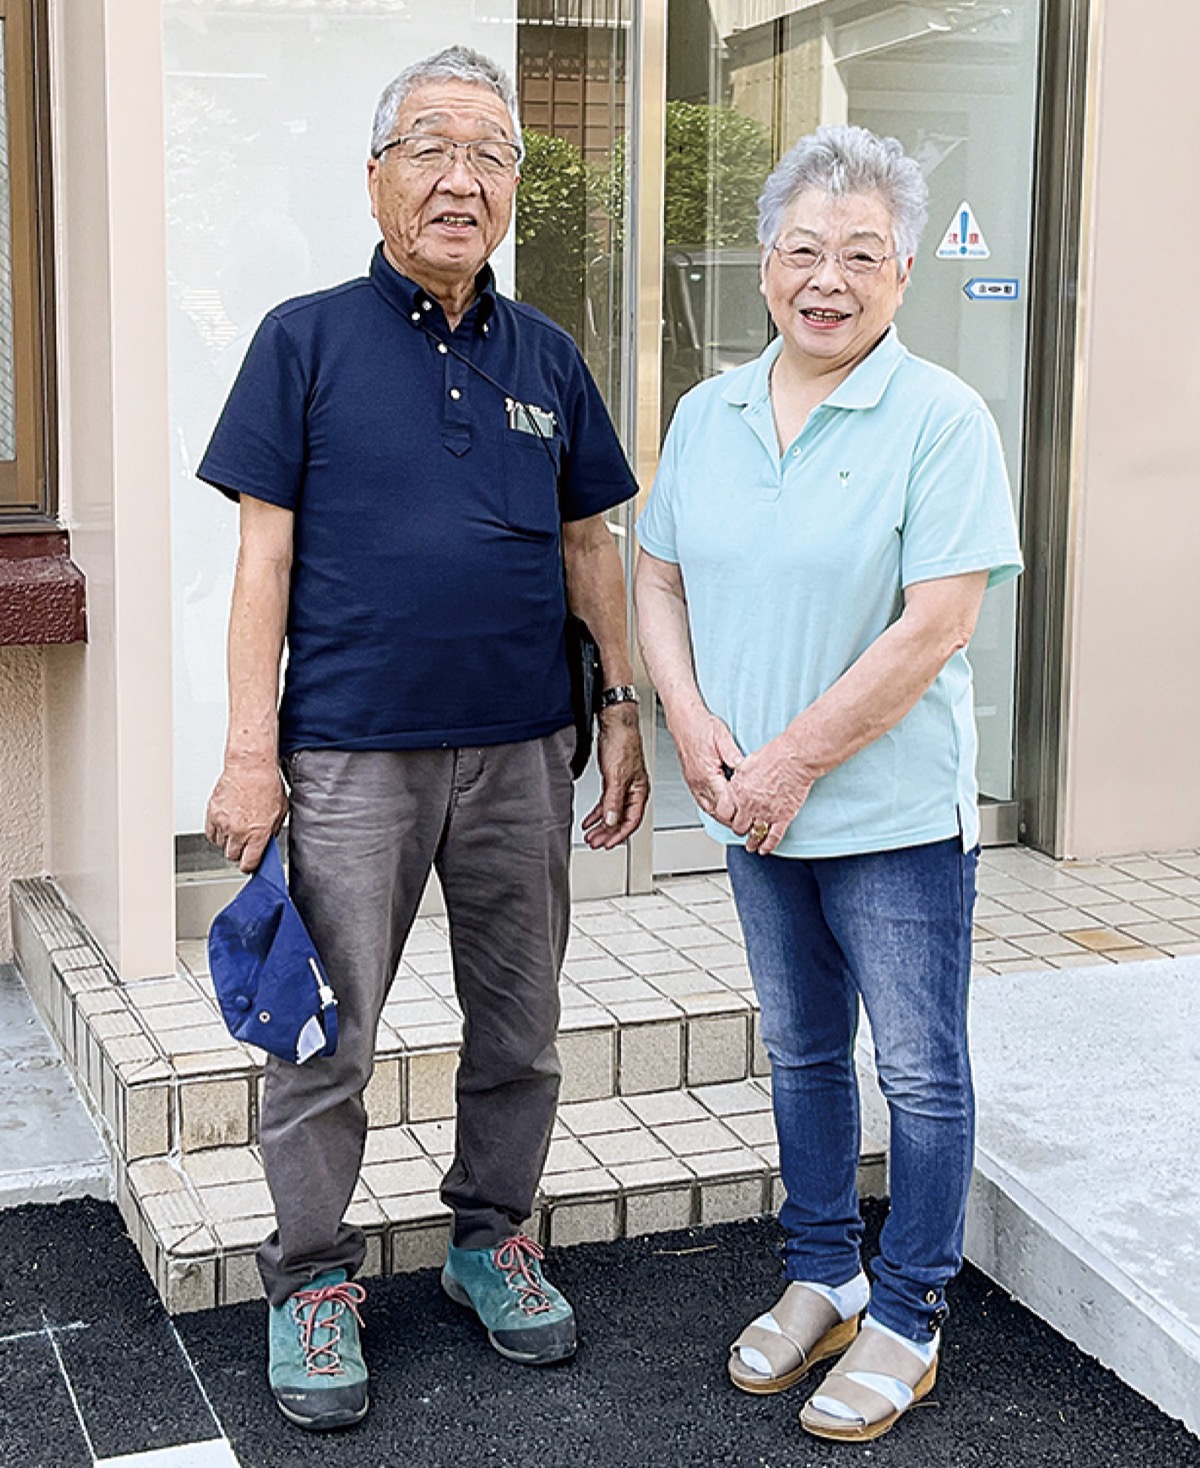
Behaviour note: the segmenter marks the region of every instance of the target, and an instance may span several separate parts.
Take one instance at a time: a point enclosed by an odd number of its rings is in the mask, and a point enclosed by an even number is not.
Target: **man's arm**
[[[628,650],[625,585],[620,556],[602,514],[562,524],[567,593],[571,610],[586,623],[599,648],[605,686],[629,684],[634,678]],[[585,839],[592,848],[611,849],[629,837],[641,822],[650,790],[644,762],[637,705],[618,704],[600,712],[597,756],[603,783],[600,801],[583,820]]]
[[[269,840],[280,828],[289,808],[278,762],[278,693],[279,671],[287,621],[293,541],[293,512],[243,494],[240,501],[240,544],[232,597],[228,641],[229,723],[223,771],[209,800],[205,827],[207,836],[247,873],[257,868]]]

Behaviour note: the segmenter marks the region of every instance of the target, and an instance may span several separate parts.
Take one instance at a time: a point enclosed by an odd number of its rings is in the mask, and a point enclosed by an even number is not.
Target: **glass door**
[[[527,156],[518,188],[515,227],[515,293],[566,328],[580,347],[628,450],[632,428],[627,419],[629,348],[626,281],[630,164],[628,131],[633,0],[518,0],[516,75]],[[580,819],[599,799],[600,781],[594,758],[576,786],[572,885],[577,900],[625,892],[628,879],[628,849],[593,852],[582,840]],[[633,508],[621,505],[606,517],[628,569]]]
[[[236,547],[236,510],[195,479],[195,469],[253,331],[264,313],[281,300],[364,273],[378,234],[368,208],[364,169],[373,107],[385,84],[404,67],[452,42],[471,45],[507,67],[517,83],[527,149],[513,229],[493,260],[501,290],[533,303],[568,329],[580,344],[620,425],[624,398],[624,216],[629,159],[624,148],[631,0],[310,0],[273,0],[267,5],[230,5],[227,0],[163,0],[166,85],[175,672],[175,819],[179,870],[197,873],[225,865],[202,835],[206,799],[219,772],[225,729],[224,643]],[[583,895],[626,889],[626,853],[593,853],[579,843],[575,889]],[[577,791],[580,812],[594,804],[599,782],[590,770]],[[613,515],[612,531],[626,546],[630,513]]]
[[[757,286],[756,197],[772,164],[796,139],[821,123],[851,122],[898,137],[925,172],[931,195],[930,223],[897,326],[908,348],[957,372],[982,394],[999,423],[1014,487],[1020,483],[1036,83],[1042,0],[924,0],[919,4],[868,0],[670,0],[668,24],[662,430],[682,393],[702,378],[748,360],[765,346],[770,328]],[[1016,591],[1013,583],[988,594],[971,649],[980,737],[979,780],[985,807],[985,834],[1001,830],[1013,808],[1013,778]],[[655,752],[655,871],[695,870],[719,864],[720,852],[700,829],[660,712]]]

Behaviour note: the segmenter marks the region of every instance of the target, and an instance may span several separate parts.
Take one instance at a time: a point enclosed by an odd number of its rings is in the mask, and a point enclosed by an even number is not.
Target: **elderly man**
[[[259,1133],[278,1226],[258,1255],[270,1307],[270,1383],[283,1414],[310,1430],[345,1426],[365,1416],[369,1396],[358,1336],[364,1235],[343,1220],[361,1168],[377,1021],[432,866],[445,894],[464,1036],[458,1075],[455,1155],[441,1192],[454,1217],[443,1288],[480,1317],[496,1350],[524,1364],[558,1362],[576,1347],[572,1308],[541,1272],[539,1247],[523,1234],[549,1144],[559,1086],[557,981],[567,935],[573,736],[564,636],[565,595],[599,642],[605,682],[598,743],[602,798],[582,823],[588,845],[611,849],[638,827],[648,795],[628,653],[622,566],[602,514],[636,489],[595,385],[568,335],[535,311],[497,295],[488,260],[509,227],[522,152],[512,83],[490,60],[458,46],[407,69],[382,94],[366,170],[372,210],[383,237],[367,276],[271,310],[254,339],[198,472],[240,502],[241,538],[229,633],[230,725],[224,768],[209,805],[207,834],[247,871],[255,867],[290,803],[291,888],[339,996],[338,1054],[297,1067],[269,1059]],[[279,665],[286,635],[289,664],[277,713]]]

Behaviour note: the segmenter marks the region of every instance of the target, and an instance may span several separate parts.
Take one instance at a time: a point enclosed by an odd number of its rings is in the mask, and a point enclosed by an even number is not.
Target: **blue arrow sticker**
[[[1019,278],[977,278],[970,279],[963,287],[963,292],[970,301],[1017,301],[1019,297]]]

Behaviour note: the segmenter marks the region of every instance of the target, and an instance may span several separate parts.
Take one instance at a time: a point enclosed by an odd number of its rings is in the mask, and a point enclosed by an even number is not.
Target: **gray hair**
[[[797,196],[808,189],[820,189],[834,197],[877,192],[890,210],[895,248],[902,261],[915,255],[928,215],[928,189],[920,166],[904,153],[901,143],[893,137],[881,138],[862,126],[825,125],[801,139],[785,154],[767,180],[759,200],[758,240],[767,249],[778,240],[785,212]]]
[[[505,105],[512,119],[516,143],[522,144],[516,92],[508,73],[488,57],[468,47],[454,45],[411,65],[398,74],[383,91],[375,111],[371,139],[371,150],[373,157],[391,139],[398,115],[405,101],[419,87],[430,82],[445,81],[461,81],[484,86],[496,94]]]

